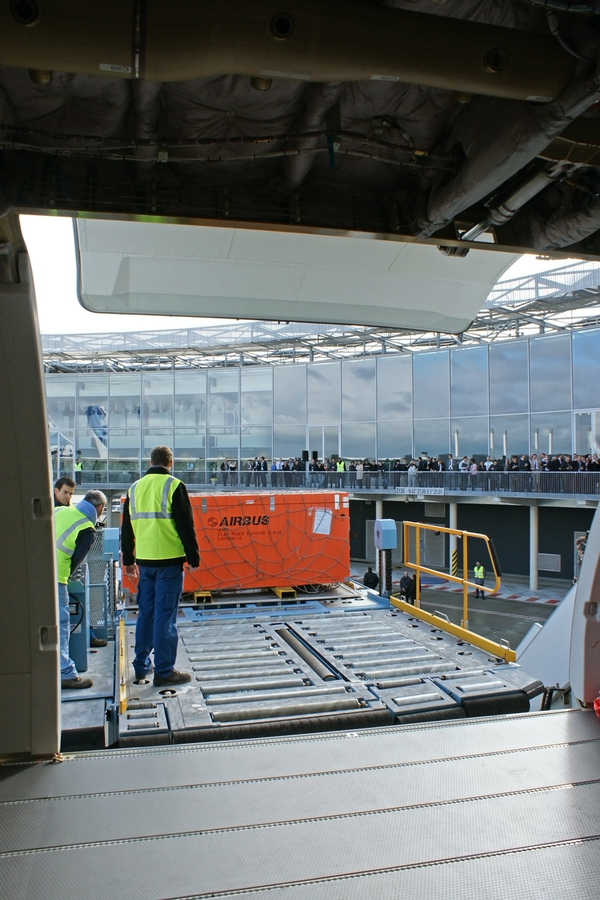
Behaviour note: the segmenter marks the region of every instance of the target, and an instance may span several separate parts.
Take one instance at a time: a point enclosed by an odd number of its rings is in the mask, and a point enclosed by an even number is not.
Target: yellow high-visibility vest
[[[474,570],[474,577],[477,578],[483,579],[484,577],[484,567],[482,566],[478,566],[480,567],[475,566],[473,572]]]
[[[187,556],[172,517],[172,497],[181,481],[170,475],[157,473],[146,475],[132,485],[128,492],[130,504],[130,517],[135,539],[135,554],[137,559],[152,560],[178,559]]]
[[[71,569],[71,559],[74,553],[78,535],[83,531],[95,527],[86,515],[74,506],[55,508],[55,539],[57,563],[58,582],[64,584],[68,582]]]

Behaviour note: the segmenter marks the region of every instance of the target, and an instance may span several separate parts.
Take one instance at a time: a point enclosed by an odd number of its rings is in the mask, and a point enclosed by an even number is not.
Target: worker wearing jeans
[[[170,448],[158,445],[151,451],[150,466],[145,475],[131,486],[124,504],[121,534],[124,571],[132,578],[138,578],[138,602],[139,612],[136,627],[134,669],[136,681],[145,680],[152,667],[150,653],[154,651],[154,686],[158,687],[191,682],[191,675],[175,670],[178,640],[177,623],[178,605],[183,586],[183,566],[186,561],[192,571],[199,566],[199,554],[191,506],[185,485],[170,474],[173,458]]]
[[[136,655],[134,662],[136,677],[143,678],[151,669],[150,650],[154,647],[154,662],[155,676],[166,678],[173,671],[176,658],[178,641],[177,620],[178,606],[183,587],[183,569],[181,564],[163,566],[140,566],[137,598],[138,612],[135,646]]]

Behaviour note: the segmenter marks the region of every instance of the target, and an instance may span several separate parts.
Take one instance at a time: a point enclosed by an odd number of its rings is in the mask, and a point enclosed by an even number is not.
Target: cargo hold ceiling
[[[102,4],[82,4],[74,0],[0,0],[0,215],[11,209],[68,212],[81,216],[165,220],[221,227],[332,235],[368,235],[411,244],[429,244],[457,262],[493,243],[493,250],[600,258],[600,6],[541,0],[343,0],[222,0],[218,3],[105,0]],[[442,317],[452,331],[471,314],[447,299]],[[322,321],[334,321],[337,314],[322,309]],[[489,270],[505,267],[503,252]]]

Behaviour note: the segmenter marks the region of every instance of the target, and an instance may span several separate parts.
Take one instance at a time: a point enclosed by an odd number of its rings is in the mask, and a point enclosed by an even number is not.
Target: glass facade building
[[[600,329],[583,330],[495,342],[479,346],[363,357],[315,363],[191,368],[135,372],[50,373],[46,375],[48,412],[55,473],[71,474],[70,454],[81,451],[86,481],[110,484],[130,483],[147,467],[150,448],[163,443],[173,447],[176,474],[190,484],[208,484],[224,460],[235,461],[242,471],[248,459],[300,457],[305,449],[321,458],[337,454],[346,459],[400,458],[421,455],[501,455],[541,452],[552,454],[600,452]]]

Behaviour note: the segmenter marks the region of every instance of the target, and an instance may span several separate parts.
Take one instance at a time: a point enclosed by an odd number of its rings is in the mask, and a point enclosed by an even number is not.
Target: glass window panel
[[[560,410],[571,409],[571,385],[570,334],[550,337],[531,339],[529,343],[531,411]]]
[[[378,425],[378,458],[402,459],[405,456],[410,459],[413,453],[412,442],[412,422],[407,420],[398,422],[380,422]]]
[[[275,458],[301,457],[302,450],[306,449],[306,429],[304,425],[275,425],[274,429],[273,444],[273,454]],[[315,447],[314,449],[318,449],[320,455],[320,448]]]
[[[488,411],[488,359],[486,346],[453,350],[450,354],[451,372],[451,407],[453,416],[464,416],[487,415]]]
[[[204,429],[189,428],[175,429],[173,449],[174,457],[173,473],[187,484],[207,484],[206,470],[205,443],[206,438]]]
[[[214,426],[228,426],[236,429],[239,424],[239,368],[222,371],[211,369],[208,378],[209,425]]]
[[[527,341],[507,341],[493,344],[489,347],[490,354],[489,360],[490,370],[490,412],[495,415],[499,414],[528,411],[528,381],[527,358]]]
[[[207,456],[214,458],[224,455],[228,456],[232,455],[238,457],[239,433],[237,428],[228,428],[210,428],[208,431],[208,449]]]
[[[414,422],[414,450],[415,458],[422,455],[437,457],[438,455],[444,458],[450,452],[449,447],[449,421],[446,419],[420,420]]]
[[[77,379],[78,400],[77,409],[77,424],[84,428],[97,427],[98,420],[104,417],[106,428],[108,424],[108,381],[107,377],[97,378],[90,376],[86,376],[82,379]],[[89,421],[93,419],[94,425]]]
[[[107,474],[108,442],[104,443],[98,438],[94,430],[79,428],[76,443],[76,449],[81,452],[83,464],[82,479],[85,483],[98,483],[107,481]]]
[[[442,417],[449,415],[449,355],[447,351],[430,353],[426,352],[416,353],[413,358],[414,376],[414,415],[415,419]]]
[[[476,455],[488,456],[489,438],[488,421],[487,417],[469,417],[467,418],[455,418],[451,420],[451,448],[449,452],[461,457],[466,455],[470,458]]]
[[[139,430],[141,423],[141,379],[139,375],[121,374],[110,375],[109,428],[131,427]]]
[[[490,416],[490,437],[493,431],[493,456],[499,459],[503,456],[518,455],[529,452],[529,426],[528,415],[516,415],[514,416]]]
[[[306,366],[292,366],[283,365],[274,367],[273,373],[274,381],[274,420],[276,424],[298,424],[306,422],[306,410],[307,406],[306,389]]]
[[[147,428],[164,428],[172,425],[173,417],[173,392],[174,384],[172,371],[168,373],[155,373],[142,376],[142,383],[143,398],[142,403],[143,425]]]
[[[51,461],[52,476],[54,480],[64,476],[74,478],[73,466],[74,456],[77,448],[75,446],[75,432],[71,429],[67,429],[63,428],[59,430],[55,429],[51,423],[49,430],[49,442]]]
[[[75,425],[76,397],[76,378],[64,378],[60,376],[46,376],[46,397],[48,418],[52,426],[58,430],[73,429]]]
[[[141,435],[139,429],[110,429],[109,434],[109,458],[108,462],[109,476],[109,482],[114,483],[130,484],[143,474],[140,470],[140,445]]]
[[[241,368],[241,419],[242,425],[249,424],[272,424],[273,418],[273,380],[271,367],[262,367],[258,368],[248,369]]]
[[[342,421],[347,422],[357,422],[374,421],[376,416],[376,367],[374,359],[361,359],[342,362]]]
[[[531,440],[530,444],[531,452],[549,454],[550,456],[563,453],[571,453],[573,445],[571,429],[571,416],[569,412],[531,416]],[[579,453],[585,453],[590,452],[589,448],[575,451]]]
[[[142,468],[144,472],[150,465],[150,453],[153,447],[163,445],[173,448],[173,429],[157,429],[144,429],[142,432]]]
[[[340,450],[339,443],[339,426],[336,425],[332,426],[325,425],[323,429],[324,451],[325,456],[329,457],[333,454],[339,454]]]
[[[577,332],[572,335],[573,345],[573,382],[574,404],[575,408],[600,408],[600,395],[598,389],[598,361],[600,357],[600,330],[593,330],[585,333]]]
[[[312,458],[312,452],[317,451],[319,459],[322,459],[324,454],[323,445],[323,433],[322,426],[311,426],[309,429],[309,446],[310,458]]]
[[[375,423],[370,422],[366,423],[343,423],[341,435],[342,440],[341,451],[341,456],[347,459],[370,458],[374,458],[376,453],[375,430]]]
[[[378,417],[379,421],[390,421],[412,417],[412,359],[410,355],[389,356],[377,358],[377,395]]]
[[[272,427],[254,426],[252,428],[242,429],[241,438],[241,455],[244,459],[264,456],[271,461],[272,455]]]
[[[340,417],[341,369],[340,363],[308,364],[308,418],[310,423],[339,423]]]
[[[79,426],[76,436],[76,450],[80,450],[84,459],[84,468],[87,457],[94,459],[106,459],[108,454],[108,428],[109,420],[108,381],[107,377],[95,378],[87,376],[83,379],[78,379],[78,420]]]
[[[203,428],[206,424],[206,370],[175,372],[175,405],[174,409],[175,425],[196,427]]]

